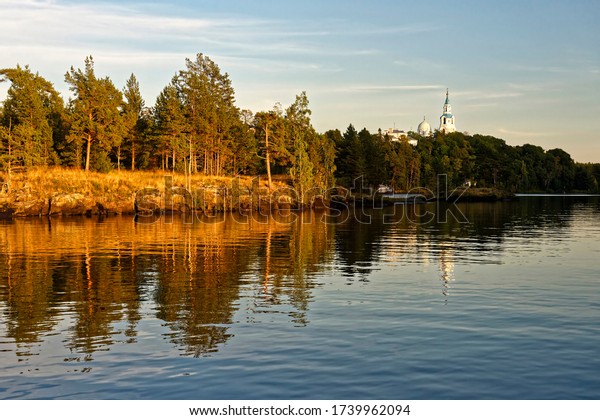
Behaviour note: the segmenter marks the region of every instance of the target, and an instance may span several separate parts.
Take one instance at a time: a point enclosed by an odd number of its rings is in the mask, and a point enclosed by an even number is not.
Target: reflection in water
[[[157,341],[178,356],[208,356],[224,349],[241,330],[233,326],[282,323],[302,331],[340,323],[363,297],[374,300],[376,311],[397,310],[411,286],[411,297],[420,296],[414,287],[425,289],[441,303],[462,297],[449,289],[458,290],[464,284],[465,268],[503,264],[508,253],[517,264],[522,250],[529,257],[541,252],[539,237],[543,234],[560,254],[560,243],[573,224],[573,213],[598,218],[600,209],[573,199],[567,201],[535,199],[509,203],[466,204],[458,206],[470,222],[466,225],[450,217],[445,223],[404,216],[408,214],[426,214],[426,209],[435,212],[436,205],[407,206],[393,215],[394,208],[361,212],[365,219],[358,221],[348,214],[293,213],[272,218],[249,218],[242,224],[234,215],[187,224],[179,219],[162,219],[152,223],[135,223],[130,217],[98,219],[78,218],[14,220],[0,222],[0,351],[25,365],[36,366],[60,362],[91,362],[106,352],[125,345],[137,349],[150,344],[149,357],[158,346]],[[323,311],[323,294],[333,301],[331,312]],[[396,325],[402,317],[391,317],[380,325]],[[323,353],[336,348],[337,337]],[[325,294],[322,289],[335,289],[335,293]]]
[[[458,263],[491,262],[501,249],[503,232],[514,225],[529,226],[523,233],[548,226],[557,231],[568,226],[569,205],[557,210],[538,200],[534,203],[471,204],[460,207],[471,224],[465,225],[451,218],[445,224],[427,220],[424,224],[405,216],[406,210],[389,218],[390,209],[370,212],[368,222],[358,222],[347,213],[334,218],[309,212],[271,218],[249,218],[243,223],[231,216],[224,216],[219,220],[208,219],[192,224],[170,219],[141,224],[129,218],[33,220],[5,221],[1,233],[3,266],[0,293],[7,337],[14,339],[19,357],[24,358],[35,354],[43,336],[58,330],[65,334],[64,345],[72,351],[88,354],[109,349],[118,335],[125,336],[127,342],[136,343],[143,302],[153,302],[154,315],[169,328],[164,337],[179,349],[181,354],[198,356],[215,351],[230,338],[229,328],[242,299],[240,287],[254,284],[247,320],[252,321],[253,314],[276,312],[286,313],[297,326],[306,325],[314,274],[333,266],[350,280],[369,281],[370,274],[379,261],[437,263],[445,297],[454,278],[455,259],[460,256]]]
[[[122,334],[132,343],[136,342],[137,324],[142,318],[141,303],[148,301],[154,302],[155,316],[169,328],[166,338],[180,349],[182,354],[202,355],[214,351],[230,337],[228,330],[240,299],[240,286],[248,282],[262,285],[255,304],[257,311],[271,310],[275,306],[286,306],[286,310],[300,326],[304,324],[312,287],[311,274],[332,257],[328,241],[330,226],[319,223],[302,223],[304,215],[291,215],[286,218],[253,220],[244,225],[228,219],[224,223],[168,224],[137,224],[126,218],[95,220],[80,218],[57,220],[45,230],[42,222],[34,220],[18,220],[2,229],[2,259],[7,262],[2,270],[0,294],[8,337],[13,338],[23,357],[33,354],[35,344],[41,341],[41,336],[69,324],[65,346],[74,351],[88,353],[109,349],[117,335]]]
[[[454,281],[454,264],[452,260],[452,256],[448,250],[442,248],[439,264],[441,275],[442,286],[443,284],[442,292],[444,296],[449,296],[449,290],[450,282]]]

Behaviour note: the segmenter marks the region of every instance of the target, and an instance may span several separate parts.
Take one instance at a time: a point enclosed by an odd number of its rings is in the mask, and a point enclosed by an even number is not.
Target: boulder
[[[93,213],[96,208],[94,202],[82,194],[78,193],[56,193],[51,196],[48,207],[50,215],[80,215]]]

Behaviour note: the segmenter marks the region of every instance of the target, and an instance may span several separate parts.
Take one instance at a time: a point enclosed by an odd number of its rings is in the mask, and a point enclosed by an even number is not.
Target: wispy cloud
[[[459,91],[450,93],[452,97],[459,97],[465,100],[485,100],[494,99],[513,98],[523,96],[523,92],[513,91],[499,91],[467,90]]]
[[[381,92],[404,91],[427,91],[438,90],[444,87],[440,85],[347,85],[349,86],[336,87],[331,88],[335,91],[351,93],[376,93]]]
[[[0,45],[3,51],[3,59],[11,64],[52,63],[62,62],[65,69],[81,62],[86,55],[93,55],[97,63],[132,68],[153,65],[158,71],[172,67],[170,73],[183,64],[183,59],[201,51],[209,55],[225,69],[271,74],[288,72],[292,75],[299,72],[331,74],[342,71],[342,67],[335,61],[335,57],[350,57],[373,56],[381,52],[375,48],[331,48],[329,43],[322,40],[341,30],[342,25],[333,25],[327,31],[309,24],[304,31],[282,19],[265,19],[244,15],[183,14],[165,9],[169,4],[123,5],[111,3],[65,3],[61,1],[26,0],[0,0],[4,24],[0,28]]]
[[[55,45],[63,43],[73,44],[94,42],[100,44],[121,39],[121,45],[134,41],[151,42],[165,38],[170,42],[175,40],[186,41],[197,39],[198,35],[205,36],[210,33],[215,40],[255,28],[263,27],[267,21],[244,17],[214,18],[182,17],[147,13],[142,10],[111,4],[65,4],[58,2],[36,1],[4,1],[2,5],[3,11],[2,39],[24,44],[34,41],[40,45]]]
[[[410,57],[403,59],[397,59],[392,61],[392,64],[401,68],[416,69],[425,69],[439,71],[445,70],[448,66],[446,61],[442,59],[438,60],[434,60],[422,58],[414,57]]]
[[[502,134],[509,135],[515,137],[523,138],[528,137],[526,138],[541,137],[550,137],[556,134],[552,132],[534,131],[525,131],[511,130],[503,128],[498,128],[497,131]]]
[[[561,74],[570,73],[578,70],[577,69],[569,66],[549,65],[535,65],[517,64],[514,64],[508,67],[508,69],[513,71],[520,72],[543,73],[552,73]]]

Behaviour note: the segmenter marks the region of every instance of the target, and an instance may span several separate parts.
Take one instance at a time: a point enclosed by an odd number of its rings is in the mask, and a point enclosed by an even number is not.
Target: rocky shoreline
[[[287,209],[303,209],[305,205],[298,202],[290,188],[285,182],[275,182],[269,190],[265,180],[259,178],[241,177],[235,178],[173,175],[168,173],[117,172],[108,174],[90,173],[76,170],[50,169],[44,172],[40,170],[14,175],[0,192],[0,218],[58,216],[148,214],[196,212],[210,214],[233,211],[267,211]]]
[[[207,177],[200,175],[186,176],[177,174],[154,172],[113,172],[108,174],[88,173],[79,170],[47,169],[16,174],[7,181],[2,181],[3,187],[0,191],[0,218],[7,219],[19,217],[62,216],[185,213],[210,214],[237,211],[256,211],[266,215],[281,210],[303,210],[309,208],[344,208],[358,204],[364,207],[380,207],[400,202],[415,203],[443,200],[450,202],[487,202],[511,200],[515,198],[515,194],[493,188],[466,188],[453,190],[446,198],[430,196],[423,194],[405,194],[365,196],[353,195],[348,190],[334,191],[330,201],[320,196],[309,203],[300,202],[292,188],[284,181],[274,182],[269,190],[265,179],[258,177]]]

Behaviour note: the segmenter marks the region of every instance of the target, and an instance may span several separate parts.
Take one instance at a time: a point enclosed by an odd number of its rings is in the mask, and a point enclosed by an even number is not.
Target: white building
[[[439,131],[443,133],[452,133],[456,131],[455,122],[455,118],[452,111],[449,99],[449,93],[447,88],[445,103],[444,102],[443,113],[440,117],[440,122]],[[397,142],[405,140],[410,144],[417,146],[417,140],[409,137],[408,133],[403,130],[401,130],[394,128],[389,128],[385,133],[391,142]],[[418,125],[417,132],[420,136],[427,137],[434,135],[431,127],[424,117],[422,122]]]
[[[405,131],[393,128],[389,128],[386,133],[388,136],[390,141],[399,141],[408,137],[408,135]]]
[[[410,144],[414,146],[418,145],[417,144],[417,140],[414,139],[409,137],[407,132],[403,130],[389,128],[386,132],[387,135],[389,139],[389,141],[394,142],[399,142],[404,140],[408,142]]]
[[[418,134],[424,137],[430,136],[432,132],[431,133],[431,128],[429,123],[427,122],[425,116],[423,120],[420,124],[419,123],[417,130]]]
[[[455,124],[455,119],[451,111],[451,106],[449,100],[448,93],[447,89],[446,95],[446,99],[444,104],[443,113],[440,117],[440,124],[439,131],[445,133],[452,133],[456,131]]]

